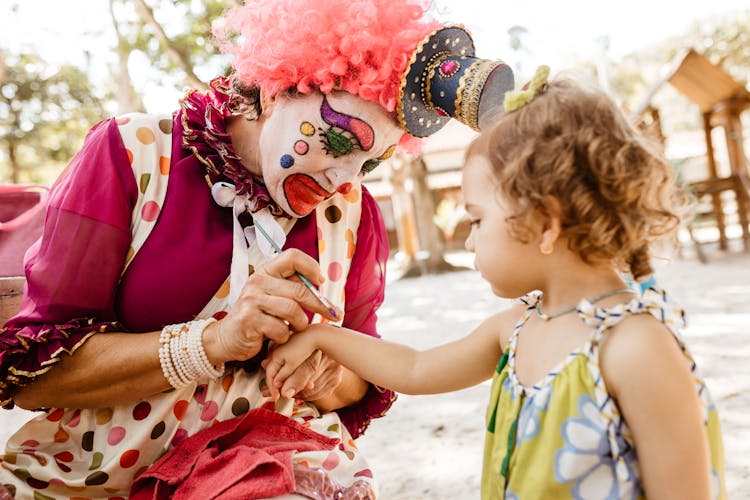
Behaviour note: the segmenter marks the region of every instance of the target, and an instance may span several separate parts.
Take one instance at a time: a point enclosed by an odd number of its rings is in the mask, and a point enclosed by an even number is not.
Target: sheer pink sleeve
[[[20,311],[0,331],[0,405],[12,407],[12,397],[16,390],[47,370],[64,354],[71,354],[93,333],[116,327],[113,305],[119,279],[130,243],[131,211],[137,200],[138,191],[126,151],[114,120],[106,120],[91,129],[81,149],[52,188],[42,237],[25,253],[24,268],[27,282]]]
[[[346,311],[343,326],[379,338],[376,327],[376,312],[384,300],[384,295],[386,276],[386,264],[389,254],[389,244],[386,230],[378,205],[363,185],[362,214],[358,232],[357,246],[346,285]],[[394,392],[371,385],[365,397],[357,403],[336,411],[354,438],[364,433],[372,418],[382,417],[397,397]]]

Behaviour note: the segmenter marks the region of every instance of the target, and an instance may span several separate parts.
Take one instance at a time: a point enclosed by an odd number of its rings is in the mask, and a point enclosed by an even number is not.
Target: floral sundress
[[[526,308],[493,375],[490,401],[486,416],[487,427],[482,482],[482,499],[570,498],[577,499],[645,499],[641,486],[639,464],[631,433],[605,386],[599,365],[599,343],[606,331],[630,314],[649,313],[664,323],[677,340],[694,377],[696,390],[702,403],[702,410],[710,445],[713,498],[726,499],[723,453],[718,414],[704,382],[698,374],[695,363],[677,330],[685,324],[683,311],[669,304],[664,293],[651,287],[630,301],[607,309],[597,307],[584,300],[578,305],[578,314],[594,331],[585,345],[571,353],[533,387],[526,387],[518,382],[515,365],[517,340],[523,325],[538,306],[542,294],[535,292],[518,299]]]

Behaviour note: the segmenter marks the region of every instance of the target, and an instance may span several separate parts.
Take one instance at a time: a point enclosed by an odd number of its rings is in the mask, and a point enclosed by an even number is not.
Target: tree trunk
[[[156,32],[157,38],[168,55],[185,73],[187,82],[190,86],[199,89],[207,89],[207,85],[195,75],[192,64],[188,57],[176,48],[170,41],[161,25],[156,19],[153,14],[153,10],[146,4],[145,0],[135,0],[140,9],[141,15],[143,22],[153,27]]]
[[[16,152],[16,142],[13,140],[9,140],[8,145],[8,152],[10,167],[10,181],[12,184],[16,184],[20,183],[20,171],[21,167],[18,163]]]
[[[385,176],[392,186],[392,192],[391,196],[398,242],[398,258],[408,266],[414,262],[416,255],[419,250],[419,240],[416,228],[415,216],[411,196],[407,184],[410,167],[409,163],[402,155],[395,155],[387,164],[387,169]]]
[[[418,258],[424,262],[422,267],[428,273],[438,273],[456,270],[454,266],[444,259],[445,247],[438,228],[434,223],[435,209],[434,199],[428,184],[428,176],[427,165],[420,156],[410,162],[410,170],[413,183],[413,197],[415,209],[415,216],[419,238],[421,252]]]
[[[118,109],[118,114],[123,114],[133,112],[146,111],[142,101],[135,90],[129,72],[128,65],[128,61],[131,50],[128,42],[121,32],[114,11],[114,0],[110,0],[109,4],[111,17],[118,42],[117,48],[118,60],[118,72],[117,81],[118,89],[117,93]]]
[[[434,211],[434,204],[427,180],[426,166],[422,160],[412,160],[398,154],[387,162],[388,167],[385,176],[392,186],[391,200],[393,207],[399,247],[397,257],[403,266],[402,278],[418,276],[433,273],[439,273],[459,269],[444,260],[444,248],[436,226],[433,221]]]

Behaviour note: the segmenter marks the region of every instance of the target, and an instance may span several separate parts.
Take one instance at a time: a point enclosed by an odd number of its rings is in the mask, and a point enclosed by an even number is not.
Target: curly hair
[[[401,76],[408,65],[413,52],[422,39],[441,25],[436,21],[423,19],[428,5],[427,0],[328,0],[311,2],[307,0],[248,0],[246,4],[229,10],[223,16],[224,25],[214,30],[221,52],[235,56],[232,63],[236,77],[246,86],[262,88],[270,97],[291,89],[306,94],[316,89],[326,94],[335,89],[343,90],[380,105],[391,113],[396,109]]]
[[[483,153],[491,161],[502,197],[510,201],[512,213],[508,219],[512,236],[527,243],[542,217],[555,211],[552,200],[559,202],[562,231],[568,241],[568,248],[588,263],[607,261],[638,278],[652,273],[651,250],[653,242],[675,236],[688,206],[687,198],[677,182],[671,166],[657,147],[633,128],[613,101],[601,91],[590,89],[570,80],[560,79],[547,84],[530,103],[503,117],[471,144],[466,157]]]

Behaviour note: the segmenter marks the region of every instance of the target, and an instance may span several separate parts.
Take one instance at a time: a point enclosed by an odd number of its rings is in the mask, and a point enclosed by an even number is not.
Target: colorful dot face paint
[[[397,125],[392,116],[379,105],[342,91],[336,91],[326,96],[318,92],[302,95],[277,95],[272,105],[266,108],[266,117],[258,143],[258,168],[250,170],[256,175],[261,175],[270,196],[285,212],[294,217],[302,217],[313,211],[318,204],[339,192],[343,194],[354,192],[364,165],[372,168],[392,153],[403,132]]]
[[[315,127],[311,123],[306,121],[301,124],[300,128],[300,132],[305,136],[309,137],[315,134]]]
[[[294,150],[297,154],[301,155],[305,155],[308,151],[309,147],[308,143],[302,140],[298,140],[295,144],[294,146]]]
[[[294,159],[291,155],[287,154],[284,154],[280,159],[280,166],[285,169],[292,167],[294,164]]]

